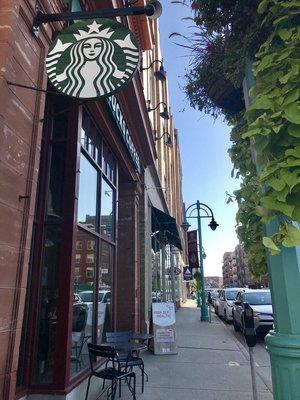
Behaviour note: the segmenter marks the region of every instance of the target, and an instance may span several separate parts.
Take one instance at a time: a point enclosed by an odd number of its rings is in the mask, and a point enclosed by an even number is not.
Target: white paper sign
[[[165,354],[177,354],[176,336],[175,327],[175,309],[173,303],[153,303],[152,306],[153,328],[153,332],[154,336],[153,341],[153,348],[154,354],[160,355]]]
[[[159,326],[169,326],[173,324],[175,324],[175,313],[174,304],[172,303],[153,303],[153,323]]]
[[[156,332],[156,341],[159,343],[164,343],[173,342],[175,341],[174,330],[172,329],[157,329]]]

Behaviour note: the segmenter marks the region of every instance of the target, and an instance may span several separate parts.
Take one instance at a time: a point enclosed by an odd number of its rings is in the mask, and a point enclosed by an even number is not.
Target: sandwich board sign
[[[155,355],[177,354],[176,334],[175,317],[175,312],[174,303],[168,302],[163,303],[153,303],[152,306],[153,330],[154,337],[153,340],[153,350]]]
[[[132,79],[137,70],[140,56],[137,39],[129,29],[117,21],[109,19],[97,19],[93,20],[80,21],[71,25],[60,33],[50,47],[45,61],[48,77],[57,90],[68,96],[85,99],[100,98],[105,98],[123,89]]]

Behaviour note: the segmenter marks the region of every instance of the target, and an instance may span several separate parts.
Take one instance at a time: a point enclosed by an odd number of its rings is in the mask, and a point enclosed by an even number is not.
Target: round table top
[[[152,339],[154,336],[153,334],[141,333],[133,333],[132,336],[133,339],[146,340]]]
[[[125,351],[130,352],[139,351],[147,348],[147,346],[146,345],[142,343],[130,342],[123,342],[109,343],[105,342],[100,344],[103,346],[108,346],[113,347],[117,350]]]

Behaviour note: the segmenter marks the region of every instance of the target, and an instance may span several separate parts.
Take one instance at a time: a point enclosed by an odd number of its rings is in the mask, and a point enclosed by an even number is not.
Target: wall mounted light
[[[162,102],[158,103],[156,107],[152,108],[150,106],[151,101],[149,100],[147,100],[148,105],[147,107],[147,111],[150,112],[156,110],[162,103],[164,106],[164,108],[162,112],[160,112],[160,115],[162,118],[167,120],[171,118],[170,117],[168,110],[167,104],[164,102]]]
[[[142,68],[141,67],[141,71],[150,69],[153,64],[157,62],[157,63],[161,63],[159,70],[155,71],[154,74],[158,79],[162,81],[166,81],[166,72],[163,65],[163,61],[158,59],[154,60],[153,60],[148,67]]]
[[[156,130],[155,132],[154,141],[160,140],[164,135],[167,135],[167,137],[165,141],[165,144],[171,147],[173,146],[173,144],[171,136],[168,132],[164,132],[162,135],[158,136],[156,136]]]

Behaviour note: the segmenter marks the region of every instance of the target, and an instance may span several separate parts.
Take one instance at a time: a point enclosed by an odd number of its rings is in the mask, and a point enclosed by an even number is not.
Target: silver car
[[[262,333],[267,333],[271,329],[273,329],[274,320],[270,290],[268,289],[244,289],[238,293],[233,307],[233,319],[234,329],[237,331],[244,331],[244,302],[248,302],[253,310],[254,314],[254,326],[257,334]]]
[[[215,312],[219,317],[223,318],[225,322],[229,322],[232,321],[232,312],[233,304],[237,294],[240,290],[243,290],[240,288],[225,288],[221,290],[220,290],[218,295],[215,301]]]

